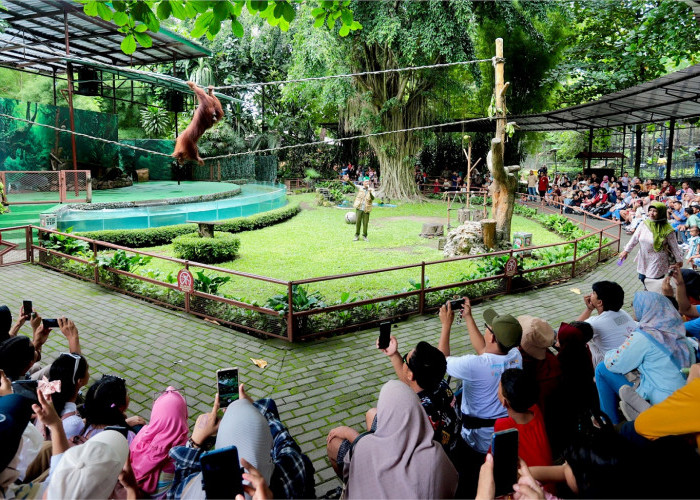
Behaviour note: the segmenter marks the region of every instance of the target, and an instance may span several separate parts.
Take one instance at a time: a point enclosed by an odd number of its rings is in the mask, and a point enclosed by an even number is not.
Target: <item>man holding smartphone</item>
[[[490,445],[496,419],[507,416],[507,410],[501,405],[498,395],[501,374],[508,368],[522,368],[522,357],[518,348],[522,335],[522,328],[517,319],[510,315],[499,315],[492,309],[484,310],[485,334],[481,333],[472,315],[470,301],[466,297],[461,314],[468,330],[471,343],[476,353],[459,356],[452,356],[450,350],[450,333],[455,314],[449,302],[440,308],[439,316],[442,326],[438,349],[446,356],[447,365],[446,370],[449,375],[462,380],[462,399],[461,403],[462,419],[461,435],[466,445],[459,470],[473,471],[474,477],[465,480],[468,488],[475,487],[478,479],[478,468],[483,462]],[[460,488],[457,493],[458,497],[473,497],[476,491],[463,491],[463,478],[460,476]]]

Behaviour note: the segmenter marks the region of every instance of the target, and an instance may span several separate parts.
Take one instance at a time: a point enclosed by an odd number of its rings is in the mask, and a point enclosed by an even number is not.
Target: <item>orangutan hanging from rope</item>
[[[196,160],[200,165],[204,165],[203,159],[199,156],[197,142],[206,130],[210,128],[222,118],[224,114],[222,106],[218,98],[214,96],[212,86],[208,86],[208,94],[193,82],[188,81],[187,84],[197,96],[198,102],[198,106],[190,123],[187,127],[177,138],[174,152],[172,156],[176,158],[178,163],[181,164],[188,160]]]

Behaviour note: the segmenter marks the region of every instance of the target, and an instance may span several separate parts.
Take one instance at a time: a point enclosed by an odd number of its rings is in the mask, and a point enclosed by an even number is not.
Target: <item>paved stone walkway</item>
[[[368,330],[307,344],[292,345],[276,340],[261,340],[179,313],[112,292],[99,286],[27,264],[0,268],[0,304],[7,304],[17,312],[23,299],[31,300],[45,319],[62,315],[75,320],[80,332],[82,348],[90,363],[91,378],[95,379],[108,372],[126,377],[131,397],[130,414],[139,414],[148,419],[155,393],[169,385],[184,389],[192,423],[198,414],[210,409],[215,391],[215,370],[233,365],[240,368],[240,378],[254,398],[270,396],[277,401],[282,419],[314,463],[316,470],[317,494],[322,494],[339,484],[326,459],[325,438],[330,428],[342,424],[361,428],[367,407],[375,406],[381,385],[394,376],[391,364],[374,346],[377,330]],[[556,327],[563,321],[575,319],[584,308],[582,295],[590,292],[591,282],[604,279],[618,281],[626,291],[625,309],[629,309],[632,293],[641,289],[631,257],[619,268],[614,259],[595,268],[591,273],[563,284],[488,301],[473,308],[479,318],[484,307],[493,307],[498,311],[515,315],[527,313],[543,317]],[[396,326],[393,333],[398,338],[400,351],[404,353],[422,339],[437,344],[440,330],[439,318],[433,315],[414,317]],[[452,351],[457,354],[471,352],[466,331],[461,323],[453,327]],[[49,361],[68,347],[60,332],[53,332],[45,346],[44,359]],[[270,364],[262,371],[250,361],[251,357],[265,359]],[[22,333],[30,334],[29,327],[25,326]],[[571,292],[579,287],[581,295]]]

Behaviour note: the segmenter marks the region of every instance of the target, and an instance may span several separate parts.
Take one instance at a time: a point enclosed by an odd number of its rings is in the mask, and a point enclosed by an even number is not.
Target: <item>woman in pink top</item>
[[[639,277],[643,284],[647,277],[655,279],[663,278],[671,266],[680,267],[683,262],[683,256],[677,241],[675,232],[667,220],[667,206],[661,202],[651,202],[648,211],[649,218],[644,223],[639,225],[633,236],[620,254],[620,260],[625,260],[628,256],[630,251],[639,243],[640,249],[636,258]]]
[[[187,418],[187,405],[185,399],[177,390],[169,386],[165,392],[158,397],[153,406],[149,424],[142,428],[133,440],[130,446],[131,465],[136,479],[141,489],[153,498],[161,498],[165,496],[172,482],[175,470],[173,462],[169,455],[170,449],[176,446],[182,446],[186,444],[188,431]]]

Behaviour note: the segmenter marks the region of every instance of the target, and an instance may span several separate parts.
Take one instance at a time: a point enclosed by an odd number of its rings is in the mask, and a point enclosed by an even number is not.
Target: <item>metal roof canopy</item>
[[[686,119],[700,116],[700,63],[645,83],[611,94],[606,95],[595,101],[575,106],[538,114],[509,116],[508,121],[515,122],[520,131],[555,131],[599,129],[669,121],[673,119]],[[437,131],[446,132],[494,132],[496,125],[495,120],[484,118],[470,123],[440,127]]]
[[[141,71],[129,68],[123,68],[75,57],[62,57],[61,60],[67,62],[88,67],[92,67],[98,70],[119,76],[129,80],[133,80],[174,90],[187,94],[194,95],[194,93],[183,80],[162,73]],[[236,102],[241,103],[241,100],[215,91],[214,95],[223,101]],[[80,84],[80,79],[74,82]]]
[[[66,27],[63,20],[66,15],[71,55],[114,65],[136,66],[163,63],[171,63],[177,60],[211,56],[211,52],[205,48],[163,28],[157,33],[149,33],[153,40],[152,48],[140,48],[132,55],[123,54],[120,46],[123,36],[114,23],[84,14],[82,6],[70,0],[1,0],[6,10],[0,10],[0,18],[8,23],[8,27],[0,35],[0,66],[24,70],[29,70],[48,75],[65,72],[66,68],[61,58],[66,56]]]

